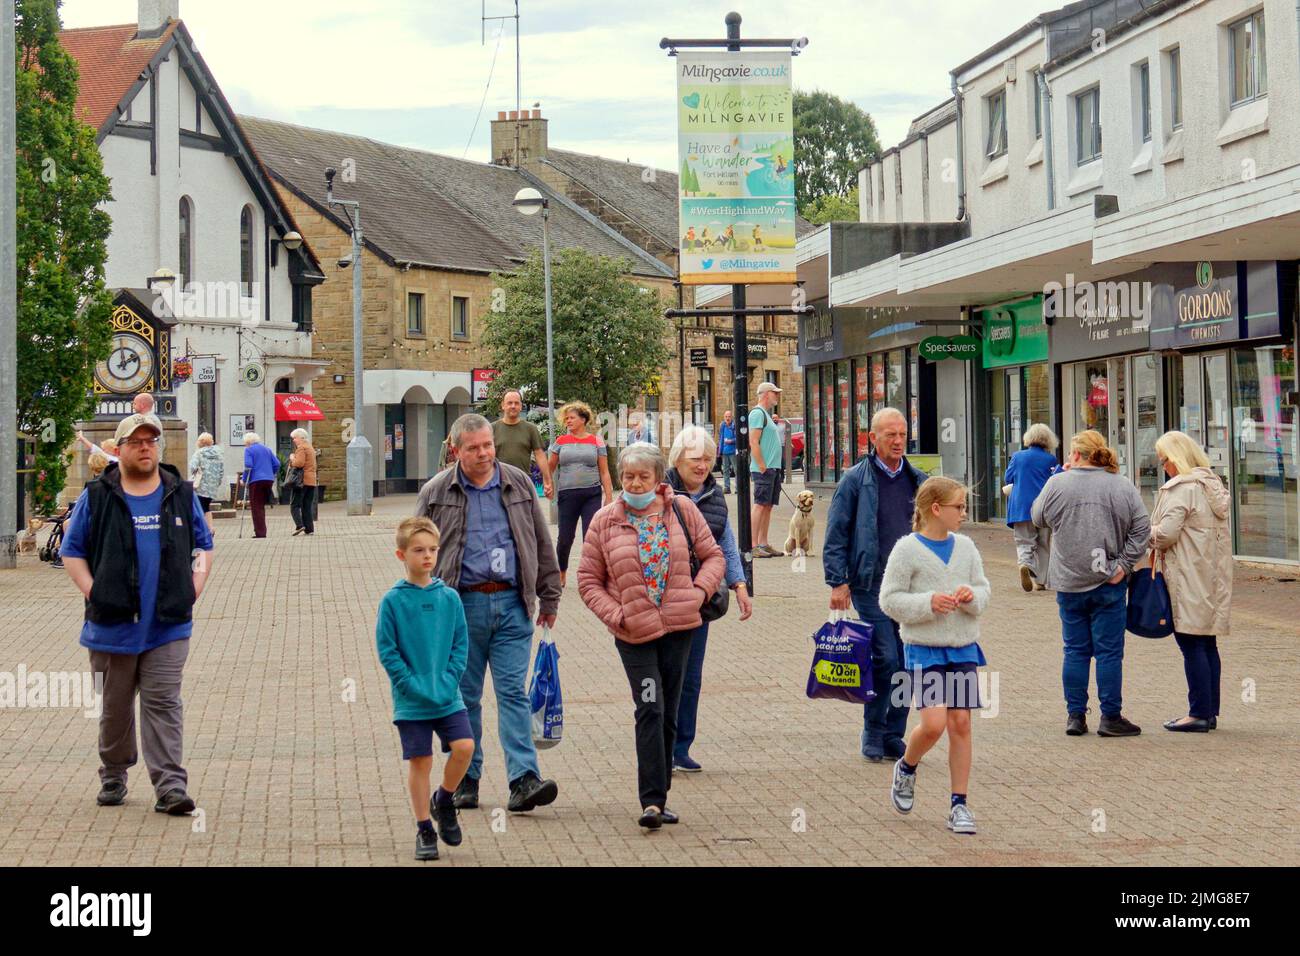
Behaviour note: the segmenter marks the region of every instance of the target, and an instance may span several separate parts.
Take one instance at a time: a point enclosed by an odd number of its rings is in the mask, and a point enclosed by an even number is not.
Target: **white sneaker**
[[[953,805],[947,823],[947,828],[957,834],[976,834],[976,827],[973,815],[965,803]]]
[[[905,814],[911,812],[914,804],[915,772],[908,774],[902,770],[902,759],[900,758],[894,766],[891,788],[891,800],[894,807],[898,812]]]

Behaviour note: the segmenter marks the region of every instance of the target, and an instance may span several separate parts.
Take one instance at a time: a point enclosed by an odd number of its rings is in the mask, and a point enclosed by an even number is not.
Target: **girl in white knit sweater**
[[[947,828],[956,833],[975,834],[975,822],[966,801],[972,755],[971,709],[980,707],[977,668],[987,663],[978,643],[978,616],[989,603],[990,589],[977,548],[967,536],[956,533],[966,515],[968,488],[951,479],[933,476],[922,484],[915,497],[914,533],[898,540],[888,560],[879,596],[880,609],[899,623],[906,669],[921,723],[910,733],[905,754],[895,764],[891,789],[892,804],[901,814],[912,811],[917,765],[947,730],[952,794]],[[907,685],[892,692],[907,692]]]

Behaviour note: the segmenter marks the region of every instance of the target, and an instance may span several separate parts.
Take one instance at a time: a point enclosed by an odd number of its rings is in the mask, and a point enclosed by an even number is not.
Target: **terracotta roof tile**
[[[59,37],[62,47],[78,62],[80,77],[77,111],[83,121],[98,131],[115,113],[115,109],[160,48],[169,40],[178,22],[172,21],[159,36],[136,40],[137,24],[126,24],[61,30]]]

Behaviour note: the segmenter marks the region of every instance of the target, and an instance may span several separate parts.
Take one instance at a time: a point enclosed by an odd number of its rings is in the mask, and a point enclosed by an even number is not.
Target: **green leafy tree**
[[[879,156],[881,151],[876,128],[871,116],[851,102],[824,91],[816,90],[812,92],[795,91],[794,96],[794,117],[796,202],[802,216],[814,201],[825,195],[846,196],[856,184],[858,171]]]
[[[34,496],[38,510],[51,510],[66,478],[68,456],[65,450],[74,438],[74,422],[91,414],[93,367],[109,353],[111,298],[105,286],[104,268],[111,218],[101,205],[112,198],[94,132],[74,114],[79,80],[76,62],[59,44],[58,0],[16,0],[17,274],[17,389],[18,427],[36,439],[36,478]]]
[[[631,263],[569,248],[552,255],[553,346],[556,405],[577,399],[588,404],[596,414],[633,404],[650,382],[667,367],[671,355],[666,343],[673,329],[663,314],[666,304],[657,293],[644,289],[630,279]],[[545,404],[547,394],[544,274],[540,251],[534,250],[519,271],[510,275],[494,275],[493,281],[503,292],[486,316],[482,343],[491,366],[500,372],[488,389],[486,411],[493,416],[499,415],[502,394],[508,389],[521,389],[528,404]]]
[[[846,197],[832,194],[819,197],[811,201],[802,213],[803,217],[815,226],[834,221],[859,221],[859,196],[858,187],[854,186]]]

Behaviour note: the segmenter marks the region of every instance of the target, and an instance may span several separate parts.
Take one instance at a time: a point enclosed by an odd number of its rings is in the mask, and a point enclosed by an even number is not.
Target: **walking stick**
[[[247,480],[250,475],[246,473],[243,477],[243,506],[240,512],[238,538],[242,539],[242,532],[244,515],[248,508],[249,481]]]

